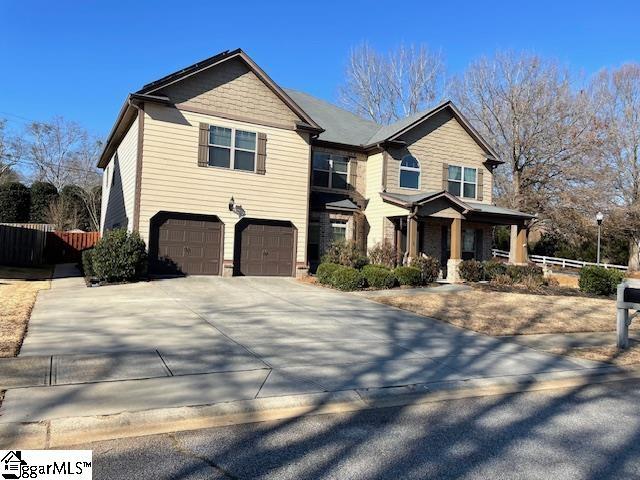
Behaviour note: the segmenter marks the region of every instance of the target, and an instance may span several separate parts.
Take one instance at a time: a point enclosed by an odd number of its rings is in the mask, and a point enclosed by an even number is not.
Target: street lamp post
[[[596,216],[596,219],[598,227],[597,248],[597,264],[600,265],[601,253],[601,227],[604,216],[602,212],[598,212]]]

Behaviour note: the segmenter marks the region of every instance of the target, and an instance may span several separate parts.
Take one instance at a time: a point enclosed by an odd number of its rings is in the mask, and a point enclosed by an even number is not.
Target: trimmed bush
[[[507,265],[503,263],[493,260],[483,262],[483,266],[484,274],[485,279],[490,281],[500,275],[505,275],[507,272]]]
[[[379,289],[386,289],[393,288],[395,285],[397,280],[393,272],[384,266],[380,265],[371,265],[371,264],[363,267],[361,272],[369,287]]]
[[[325,254],[322,258],[322,263],[332,263],[359,269],[370,262],[367,257],[353,241],[341,241],[332,243]]]
[[[422,276],[421,271],[417,268],[409,266],[401,266],[396,268],[393,272],[398,281],[400,285],[417,286],[422,284]]]
[[[350,291],[359,289],[365,287],[365,280],[361,272],[355,268],[343,266],[339,266],[332,274],[330,280],[330,285],[335,288],[344,291]]]
[[[389,268],[394,268],[397,263],[397,252],[393,245],[387,241],[383,243],[378,243],[369,250],[369,259],[371,264],[382,265]]]
[[[334,263],[321,263],[318,267],[316,273],[316,277],[319,283],[325,285],[329,285],[331,282],[331,277],[336,269],[340,267],[341,265]]]
[[[428,284],[432,283],[436,281],[440,273],[440,262],[435,258],[427,256],[420,256],[412,259],[410,266],[417,268],[421,271],[421,279],[423,284]]]
[[[92,264],[95,276],[101,281],[112,282],[118,282],[134,280],[146,274],[147,256],[145,244],[137,232],[129,233],[123,229],[115,229],[107,232],[97,243],[92,254]]]
[[[542,267],[536,265],[530,264],[532,265],[508,265],[506,273],[513,279],[514,283],[522,283],[523,279],[528,276],[532,276],[543,277],[543,271]]]
[[[0,222],[16,223],[29,222],[30,198],[30,191],[26,186],[19,182],[9,182],[0,185]]]
[[[58,192],[56,188],[52,183],[37,181],[32,183],[30,190],[31,199],[30,208],[29,221],[32,223],[42,223],[46,222],[49,205],[58,197]]]
[[[581,269],[579,280],[579,289],[586,293],[609,296],[615,293],[618,284],[622,282],[624,274],[617,270],[609,269],[599,266],[586,266]]]
[[[93,265],[93,261],[94,249],[93,248],[82,251],[82,266],[83,272],[86,277],[94,277],[95,273]]]
[[[478,282],[484,279],[484,271],[482,262],[476,261],[478,260],[465,260],[460,263],[458,269],[461,276],[463,280],[470,282]]]

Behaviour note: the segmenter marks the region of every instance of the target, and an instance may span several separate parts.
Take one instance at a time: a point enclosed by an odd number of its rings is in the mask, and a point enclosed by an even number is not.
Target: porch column
[[[462,237],[461,218],[454,218],[452,221],[450,231],[450,257],[447,262],[447,281],[454,283],[460,283],[462,280],[459,274],[458,268],[462,260]]]
[[[417,257],[419,249],[418,242],[419,238],[418,233],[418,219],[414,216],[408,216],[407,221],[407,244],[408,258],[411,259]]]
[[[525,226],[516,224],[511,226],[510,245],[509,262],[513,264],[520,265],[528,263],[527,242],[527,230]]]

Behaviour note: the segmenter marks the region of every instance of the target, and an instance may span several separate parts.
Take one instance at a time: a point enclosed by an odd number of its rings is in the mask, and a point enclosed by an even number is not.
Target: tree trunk
[[[630,240],[629,253],[629,257],[628,266],[630,271],[640,271],[640,238],[633,238]]]

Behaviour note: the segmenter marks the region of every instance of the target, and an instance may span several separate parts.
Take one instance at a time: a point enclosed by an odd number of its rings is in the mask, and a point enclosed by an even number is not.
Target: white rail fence
[[[588,262],[563,258],[534,255],[529,255],[529,260],[537,264],[546,265],[556,265],[565,268],[581,268],[585,266],[595,266],[599,264],[592,262]],[[509,252],[507,251],[497,249],[493,249],[492,253],[494,257],[505,258],[509,259]],[[601,266],[607,269],[628,270],[627,266],[604,263],[600,263]]]

